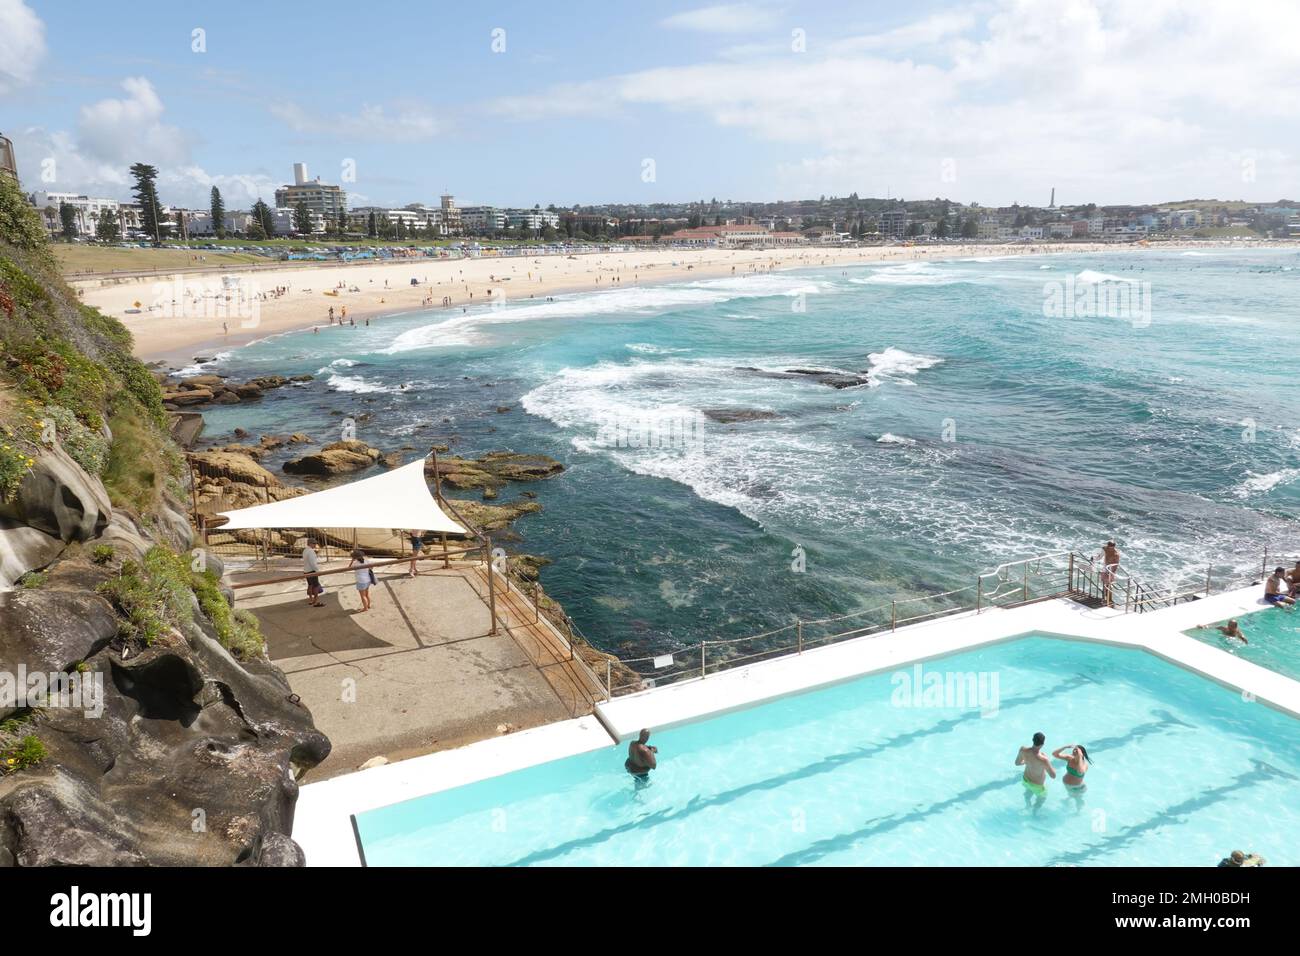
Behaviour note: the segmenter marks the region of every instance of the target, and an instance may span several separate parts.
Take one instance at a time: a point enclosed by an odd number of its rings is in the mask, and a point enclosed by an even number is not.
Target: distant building
[[[880,217],[880,233],[887,238],[902,238],[906,237],[910,221],[907,211],[903,209],[883,211]]]
[[[121,205],[117,200],[91,197],[86,195],[61,192],[39,192],[32,195],[31,200],[53,235],[61,232],[62,226],[60,207],[65,204],[72,207],[77,234],[83,237],[94,237],[99,220],[106,216],[118,216]]]
[[[505,211],[491,206],[467,206],[459,209],[459,218],[462,231],[469,233],[495,233],[506,229],[507,219]]]
[[[461,233],[463,226],[460,210],[456,206],[453,195],[445,194],[440,197],[440,220],[442,228],[446,234],[457,235]]]
[[[305,204],[310,211],[331,222],[337,222],[341,214],[346,213],[346,194],[339,186],[322,183],[318,177],[314,180],[307,180],[307,169],[305,163],[294,163],[294,184],[281,187],[275,191],[275,204],[277,208],[292,209],[297,207],[300,203]]]

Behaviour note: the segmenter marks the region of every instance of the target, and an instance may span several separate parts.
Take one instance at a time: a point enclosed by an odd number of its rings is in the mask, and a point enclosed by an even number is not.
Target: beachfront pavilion
[[[363,612],[347,557],[321,562],[319,576],[325,588],[325,610],[306,607],[304,573],[297,558],[228,573],[240,607],[258,617],[270,657],[285,673],[293,690],[311,710],[318,726],[331,740],[335,749],[313,776],[329,776],[349,771],[374,758],[400,759],[591,712],[600,684],[573,651],[569,638],[550,622],[498,552],[494,559],[491,539],[454,514],[455,505],[427,484],[422,459],[380,475],[301,496],[221,513],[220,530],[330,531],[337,545],[344,536],[363,548],[368,536],[388,542],[395,529],[419,529],[440,539],[419,558],[419,577],[408,577],[411,556],[366,561],[376,574],[371,611]]]

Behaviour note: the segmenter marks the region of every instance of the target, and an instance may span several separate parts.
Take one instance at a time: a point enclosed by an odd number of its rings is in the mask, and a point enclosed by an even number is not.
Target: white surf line
[[[895,632],[862,637],[631,694],[598,704],[594,715],[548,725],[303,786],[298,799],[293,834],[311,865],[360,865],[351,817],[355,814],[612,745],[635,736],[641,728],[662,730],[883,672],[1030,635],[1106,644],[1146,652],[1243,694],[1243,703],[1261,703],[1300,719],[1300,683],[1180,633],[1199,625],[1267,608],[1259,585],[1142,614],[1090,609],[1064,598],[1015,608],[965,612],[904,627]]]

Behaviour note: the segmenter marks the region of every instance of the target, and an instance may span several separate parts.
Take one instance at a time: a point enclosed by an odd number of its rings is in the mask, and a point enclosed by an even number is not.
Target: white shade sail
[[[310,494],[238,510],[219,513],[229,519],[220,529],[311,528],[406,529],[463,534],[469,533],[440,509],[425,479],[423,461],[417,461],[380,475]]]

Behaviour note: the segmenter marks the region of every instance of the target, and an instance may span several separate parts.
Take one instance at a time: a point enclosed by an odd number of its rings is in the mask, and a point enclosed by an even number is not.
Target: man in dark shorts
[[[304,571],[306,576],[309,606],[318,607],[325,606],[319,597],[324,590],[316,573],[319,569],[319,560],[315,550],[316,543],[315,539],[309,537],[302,553]]]
[[[1264,599],[1267,603],[1277,606],[1291,607],[1295,605],[1296,601],[1288,595],[1290,589],[1285,577],[1285,569],[1280,566],[1274,569],[1274,574],[1266,580]]]
[[[657,747],[649,746],[650,731],[642,728],[637,739],[629,745],[625,768],[635,779],[639,787],[648,783],[650,771],[657,767]]]

